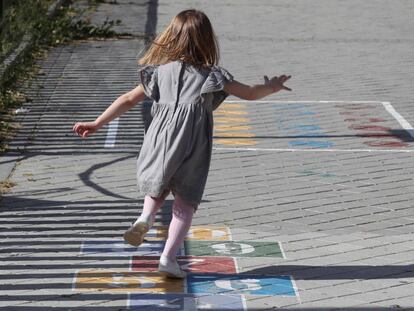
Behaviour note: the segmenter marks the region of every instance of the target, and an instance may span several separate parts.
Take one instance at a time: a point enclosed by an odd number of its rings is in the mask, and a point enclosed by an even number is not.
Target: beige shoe
[[[159,262],[158,270],[161,275],[165,277],[182,279],[182,278],[186,278],[187,274],[186,272],[182,270],[177,261],[172,261],[166,257],[161,256]]]
[[[123,236],[124,240],[129,244],[136,247],[142,244],[143,243],[145,234],[149,231],[151,225],[147,222],[143,221],[137,223],[133,225],[126,231],[125,232]]]

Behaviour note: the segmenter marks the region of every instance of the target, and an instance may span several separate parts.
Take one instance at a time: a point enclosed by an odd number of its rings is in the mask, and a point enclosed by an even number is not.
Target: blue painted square
[[[191,274],[187,276],[187,289],[189,293],[231,294],[265,295],[280,296],[294,296],[296,295],[291,278],[290,276],[270,276],[258,275],[236,274],[229,275],[223,274]]]
[[[133,311],[152,311],[175,310],[193,311],[200,310],[227,310],[244,311],[243,297],[239,295],[224,295],[176,294],[131,294],[128,303],[129,309]]]
[[[326,133],[318,132],[305,132],[303,133],[299,133],[295,134],[298,136],[309,137],[320,137],[328,135]]]
[[[289,145],[296,146],[308,146],[316,148],[323,148],[332,147],[333,145],[333,143],[332,142],[324,141],[289,141]]]

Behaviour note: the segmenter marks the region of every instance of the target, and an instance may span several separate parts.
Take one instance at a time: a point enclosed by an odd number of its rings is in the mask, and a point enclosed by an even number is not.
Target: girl
[[[218,65],[219,57],[218,43],[209,20],[203,12],[193,9],[180,12],[163,32],[153,42],[143,57],[139,60],[139,64],[145,65],[140,71],[141,84],[118,98],[93,122],[77,122],[72,129],[81,137],[85,138],[148,97],[154,101],[151,109],[152,121],[145,134],[144,139],[137,161],[137,181],[140,192],[145,195],[143,210],[140,216],[124,234],[125,242],[137,247],[143,242],[144,236],[154,223],[156,214],[171,191],[174,196],[172,211],[172,217],[164,250],[160,258],[158,270],[165,276],[183,278],[187,275],[176,262],[176,255],[185,238],[202,197],[209,169],[212,150],[213,112],[229,94],[248,100],[258,99],[281,90],[291,90],[283,84],[291,77],[283,75],[269,79],[265,75],[263,84],[249,86],[236,81],[228,71]]]

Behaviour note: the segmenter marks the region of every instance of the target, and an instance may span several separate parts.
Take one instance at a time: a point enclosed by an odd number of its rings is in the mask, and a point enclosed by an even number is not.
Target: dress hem
[[[138,182],[138,189],[141,194],[159,198],[167,189],[172,192],[175,197],[175,194],[179,194],[181,198],[189,204],[193,206],[196,211],[198,206],[201,202],[201,198],[192,196],[187,194],[194,193],[194,190],[180,184],[164,182]]]

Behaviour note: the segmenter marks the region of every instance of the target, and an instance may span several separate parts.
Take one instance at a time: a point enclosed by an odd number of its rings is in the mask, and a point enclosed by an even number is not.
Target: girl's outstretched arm
[[[144,90],[141,84],[132,90],[120,96],[94,121],[90,122],[77,122],[74,126],[72,130],[80,136],[84,138],[96,132],[103,126],[119,116],[130,109],[134,106],[139,102],[145,99],[145,95]]]
[[[249,100],[256,100],[277,92],[281,90],[286,90],[291,91],[291,89],[283,85],[285,82],[291,78],[291,76],[282,75],[279,77],[276,76],[270,79],[266,76],[264,76],[265,84],[254,85],[252,86],[246,85],[235,80],[227,83],[224,88],[225,91],[233,95],[242,99]]]

